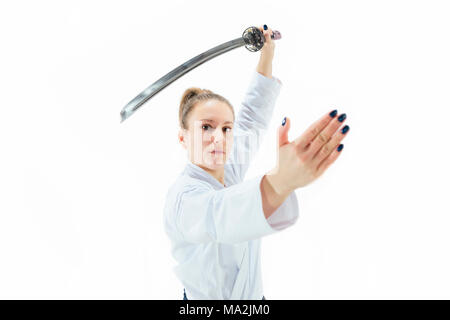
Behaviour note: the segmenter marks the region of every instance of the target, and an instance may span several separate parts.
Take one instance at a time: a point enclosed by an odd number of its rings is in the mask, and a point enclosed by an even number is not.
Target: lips
[[[214,150],[210,153],[215,154],[223,154],[226,153],[222,150]]]

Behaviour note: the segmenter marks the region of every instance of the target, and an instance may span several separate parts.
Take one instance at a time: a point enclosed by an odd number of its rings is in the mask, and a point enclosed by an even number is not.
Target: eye
[[[203,124],[205,125],[202,125],[202,129],[204,130],[208,130],[208,127],[212,127],[211,126],[207,124]]]
[[[223,128],[225,132],[229,132],[233,129],[230,127],[225,127]]]

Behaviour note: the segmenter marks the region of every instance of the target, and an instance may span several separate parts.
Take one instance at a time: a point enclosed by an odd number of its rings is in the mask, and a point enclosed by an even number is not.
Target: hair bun
[[[181,98],[182,104],[186,104],[188,100],[189,100],[196,96],[201,94],[202,90],[199,88],[195,87],[191,87],[191,88],[186,89],[182,96],[182,100]]]

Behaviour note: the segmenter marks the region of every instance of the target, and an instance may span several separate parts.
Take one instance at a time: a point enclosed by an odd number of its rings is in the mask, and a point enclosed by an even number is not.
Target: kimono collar
[[[215,178],[209,173],[200,167],[196,165],[191,162],[188,162],[185,169],[185,173],[189,175],[190,177],[202,180],[212,184],[215,189],[220,189],[230,185],[229,184],[227,180],[224,176],[225,186],[223,185]],[[224,173],[226,175],[227,171],[226,169]]]

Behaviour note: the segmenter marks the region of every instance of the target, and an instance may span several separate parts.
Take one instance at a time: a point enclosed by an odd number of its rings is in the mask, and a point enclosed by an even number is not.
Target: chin
[[[227,160],[227,157],[224,155],[219,156],[215,156],[211,154],[208,154],[208,155],[204,157],[204,161],[203,165],[209,169],[212,170],[222,169],[224,166]]]

